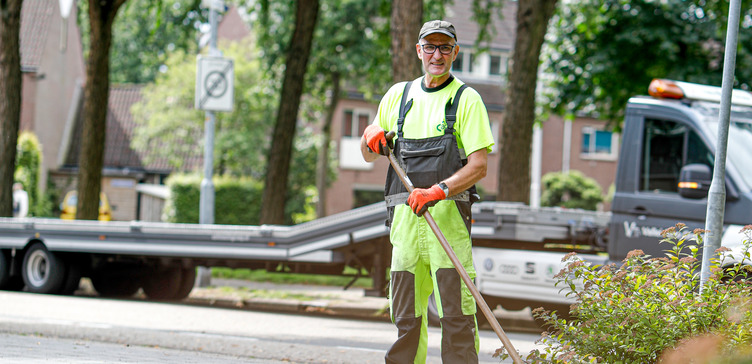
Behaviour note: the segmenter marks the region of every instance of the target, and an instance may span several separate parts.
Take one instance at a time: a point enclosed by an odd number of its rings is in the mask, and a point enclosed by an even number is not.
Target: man
[[[381,101],[373,124],[367,127],[361,141],[361,151],[366,162],[375,161],[391,141],[387,141],[386,131],[395,131],[394,153],[416,188],[409,196],[391,167],[388,173],[385,190],[385,196],[389,210],[390,239],[393,247],[389,298],[392,320],[398,328],[398,338],[386,355],[386,363],[425,363],[427,347],[427,301],[433,291],[439,311],[442,333],[442,362],[447,363],[477,363],[478,343],[475,301],[422,215],[429,210],[471,278],[475,277],[471,251],[470,228],[470,206],[475,196],[474,184],[486,175],[487,155],[494,143],[486,109],[478,93],[453,76],[449,70],[459,51],[455,28],[450,22],[435,20],[424,24],[420,31],[416,51],[425,71],[423,76],[408,83],[403,82],[392,86]]]
[[[18,182],[14,183],[12,188],[13,190],[12,194],[13,204],[13,217],[17,217],[19,218],[26,217],[28,213],[28,203],[29,205],[28,193],[23,189],[23,185]]]

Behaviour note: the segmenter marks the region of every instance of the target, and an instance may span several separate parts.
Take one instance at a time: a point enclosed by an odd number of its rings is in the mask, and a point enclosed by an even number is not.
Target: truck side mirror
[[[712,175],[710,167],[704,164],[689,164],[681,168],[678,189],[680,196],[693,199],[699,199],[707,197],[709,189],[712,179]]]

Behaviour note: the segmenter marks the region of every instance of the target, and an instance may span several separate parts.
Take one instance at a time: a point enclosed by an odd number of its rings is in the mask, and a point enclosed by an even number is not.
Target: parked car
[[[66,194],[60,206],[61,212],[61,219],[71,220],[75,219],[77,204],[77,190],[72,190]],[[112,219],[111,208],[107,196],[101,191],[100,196],[99,215],[98,220],[103,221],[109,221]]]

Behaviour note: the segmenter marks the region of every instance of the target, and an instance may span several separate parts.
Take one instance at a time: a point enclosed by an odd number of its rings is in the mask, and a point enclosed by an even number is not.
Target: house
[[[66,131],[76,115],[79,104],[75,100],[81,99],[85,77],[83,54],[74,9],[66,19],[62,17],[58,0],[27,0],[22,3],[20,38],[20,44],[22,79],[22,99],[20,125],[20,131],[30,131],[36,134],[42,147],[42,170],[39,188],[46,189],[49,171],[57,169],[60,164],[61,149],[65,148]]]
[[[75,190],[78,170],[78,160],[81,143],[83,93],[86,77],[80,33],[77,26],[75,3],[67,18],[62,18],[58,0],[25,0],[22,7],[20,36],[22,76],[22,101],[20,131],[33,131],[39,139],[42,149],[42,168],[40,186],[43,190],[50,186],[59,190],[63,196],[67,191]],[[130,112],[131,106],[142,99],[142,85],[112,85],[110,91],[107,118],[102,191],[108,196],[114,220],[132,220],[136,219],[159,220],[160,207],[164,200],[166,189],[152,186],[161,184],[173,170],[165,160],[156,160],[148,162],[145,153],[134,150],[129,146],[135,125]],[[184,169],[200,168],[203,159],[194,155],[185,155]]]
[[[452,22],[458,33],[460,52],[453,65],[453,74],[478,91],[486,104],[495,139],[498,143],[503,118],[505,98],[504,87],[514,41],[516,11],[516,2],[506,2],[503,11],[503,18],[495,20],[496,35],[489,45],[489,51],[481,53],[475,51],[474,44],[479,29],[471,19],[471,8],[466,1],[457,1],[447,9],[446,20]],[[360,138],[366,126],[372,122],[378,105],[367,101],[357,93],[349,93],[337,106],[332,128],[332,139],[338,141],[338,177],[327,191],[326,210],[328,215],[383,200],[384,182],[389,163],[384,157],[373,163],[365,163],[360,155]],[[541,175],[551,172],[577,170],[597,181],[605,194],[614,181],[617,161],[619,136],[603,129],[605,125],[604,121],[582,117],[569,122],[558,116],[553,116],[542,125],[541,159]],[[495,199],[499,164],[497,145],[489,156],[487,177],[480,182],[480,190],[484,199]]]

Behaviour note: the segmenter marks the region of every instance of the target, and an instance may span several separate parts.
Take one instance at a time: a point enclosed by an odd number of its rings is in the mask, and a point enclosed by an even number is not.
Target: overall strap
[[[454,98],[449,100],[446,105],[445,110],[445,117],[447,125],[445,130],[445,134],[450,134],[454,133],[453,127],[456,121],[456,114],[460,98],[464,90],[468,86],[464,83],[457,91]]]
[[[400,103],[399,116],[397,124],[398,124],[398,138],[401,139],[403,138],[403,127],[405,118],[407,113],[410,109],[413,103],[412,99],[406,102],[411,85],[413,81],[408,81],[405,86],[402,97]]]

